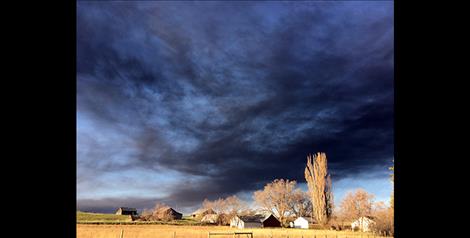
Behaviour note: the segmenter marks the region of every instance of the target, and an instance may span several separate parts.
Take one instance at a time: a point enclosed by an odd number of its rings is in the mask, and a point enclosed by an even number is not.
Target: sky
[[[336,205],[346,192],[358,188],[363,188],[376,195],[376,200],[388,202],[392,189],[388,169],[394,162],[394,52],[393,1],[244,2],[176,2],[78,1],[77,9],[77,210],[112,213],[119,206],[150,208],[157,202],[163,202],[184,213],[189,213],[198,208],[203,200],[236,195],[250,202],[253,191],[262,189],[265,184],[279,178],[295,180],[306,191],[304,172],[308,153],[326,152]]]

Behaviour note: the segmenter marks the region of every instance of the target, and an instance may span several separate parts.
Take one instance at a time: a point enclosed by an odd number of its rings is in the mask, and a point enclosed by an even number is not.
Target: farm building
[[[212,224],[216,224],[218,220],[218,215],[216,214],[207,214],[202,217],[201,222],[206,223]]]
[[[198,217],[201,218],[208,214],[218,214],[212,209],[207,209],[201,208],[197,210],[190,215],[194,218]]]
[[[230,227],[235,227],[239,229],[250,228],[272,227],[281,227],[280,221],[271,214],[267,216],[260,215],[246,216],[236,216],[230,220]]]
[[[376,223],[374,220],[374,218],[370,216],[363,216],[352,222],[351,225],[352,230],[358,230],[364,232],[369,232],[374,224]]]
[[[299,217],[293,221],[293,227],[295,228],[308,229],[310,224],[313,224],[314,222],[314,220],[312,218],[308,217]]]
[[[154,215],[160,219],[165,219],[163,220],[170,219],[182,219],[182,213],[180,213],[176,211],[172,208],[167,206],[163,207],[161,207],[154,211]]]
[[[121,207],[119,208],[118,208],[115,214],[118,215],[137,215],[137,210],[135,208]]]
[[[274,215],[271,214],[262,220],[263,226],[264,227],[281,227],[281,223],[280,222]]]

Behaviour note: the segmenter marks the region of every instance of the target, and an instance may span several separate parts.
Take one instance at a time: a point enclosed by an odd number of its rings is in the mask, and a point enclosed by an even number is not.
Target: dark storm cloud
[[[225,3],[151,2],[134,3],[126,2],[79,2],[77,14],[77,100],[79,124],[78,130],[78,183],[98,174],[137,168],[150,168],[157,172],[176,171],[188,177],[194,176],[201,177],[196,184],[182,181],[160,200],[189,207],[201,202],[206,197],[213,198],[261,188],[267,182],[276,178],[287,178],[303,181],[303,171],[307,153],[326,151],[334,180],[366,172],[378,167],[386,169],[393,156],[393,11],[391,2],[246,3],[238,2]],[[98,200],[83,199],[78,202],[85,207],[104,207]],[[151,201],[144,199],[132,205],[142,208]]]

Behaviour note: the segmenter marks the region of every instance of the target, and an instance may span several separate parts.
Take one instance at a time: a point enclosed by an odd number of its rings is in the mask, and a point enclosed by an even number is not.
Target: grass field
[[[175,225],[196,226],[201,225],[201,223],[189,217],[183,217],[183,219],[166,222],[160,221],[150,221],[146,222],[142,221],[132,221],[129,215],[119,215],[111,214],[95,213],[81,212],[77,212],[77,224],[83,224],[106,225],[119,225],[123,224],[132,225],[144,225],[148,224],[171,225]]]
[[[123,215],[107,214],[95,213],[81,212],[77,212],[77,222],[120,222],[131,221],[131,219],[129,215]]]
[[[238,230],[227,226],[200,226],[168,225],[99,225],[77,224],[77,238],[120,238],[121,229],[123,232],[123,238],[208,238],[208,232],[252,231],[253,233],[253,238],[349,238],[368,238],[378,237],[371,234],[358,232],[346,231],[312,230],[312,229],[307,230],[288,228],[262,228]],[[224,236],[210,236],[216,238],[234,238],[226,235]],[[241,238],[247,236],[240,236]]]

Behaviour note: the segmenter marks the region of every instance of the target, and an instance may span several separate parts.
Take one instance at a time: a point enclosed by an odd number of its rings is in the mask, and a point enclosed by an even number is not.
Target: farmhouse
[[[279,227],[281,226],[280,221],[271,214],[267,216],[266,217],[262,215],[244,216],[236,216],[231,219],[230,223],[230,227],[235,227],[239,229],[250,228],[272,227]]]
[[[160,219],[182,219],[182,213],[176,212],[173,208],[166,206],[158,208],[155,212],[154,210],[154,215]]]
[[[201,208],[197,210],[190,215],[194,218],[198,217],[201,218],[208,214],[217,214],[214,210],[210,208],[211,209],[207,209]]]
[[[295,228],[308,229],[310,224],[313,224],[314,222],[314,220],[312,218],[308,217],[299,217],[293,221],[293,227]]]
[[[374,224],[376,223],[374,220],[374,218],[370,216],[363,216],[352,222],[351,225],[352,230],[359,230],[363,232],[369,232]]]
[[[118,208],[115,214],[118,215],[137,215],[137,210],[135,208],[121,207],[119,208]]]

